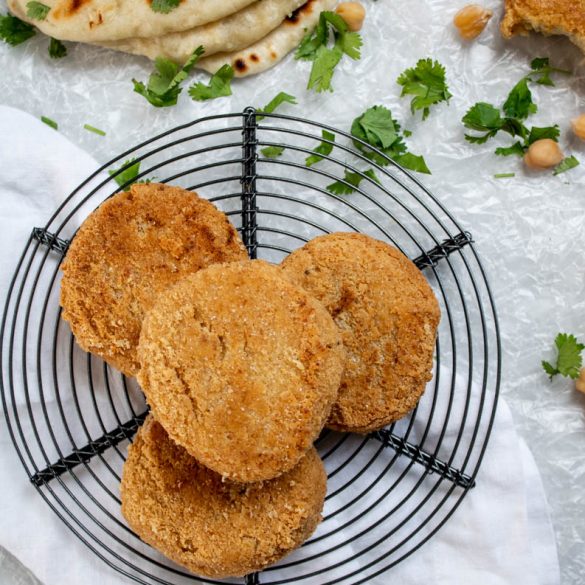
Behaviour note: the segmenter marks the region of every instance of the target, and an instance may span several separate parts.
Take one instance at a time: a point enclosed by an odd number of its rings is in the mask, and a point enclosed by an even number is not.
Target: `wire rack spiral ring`
[[[476,483],[476,478],[491,430],[498,395],[501,357],[498,325],[490,290],[471,238],[421,183],[378,152],[386,165],[380,167],[355,148],[350,134],[309,120],[274,114],[260,116],[250,107],[243,112],[202,118],[164,133],[121,154],[94,173],[66,198],[43,228],[34,226],[9,289],[1,330],[2,404],[11,437],[30,481],[61,520],[100,558],[130,579],[145,584],[217,583],[186,572],[140,541],[121,517],[118,488],[127,446],[147,411],[139,386],[78,347],[59,313],[59,265],[80,222],[105,199],[120,190],[114,179],[135,162],[142,164],[138,179],[153,179],[193,189],[225,211],[239,230],[251,256],[275,262],[313,237],[334,231],[360,231],[392,243],[413,259],[432,284],[442,308],[433,379],[415,411],[408,417],[378,432],[363,436],[324,432],[316,443],[328,473],[328,492],[322,525],[306,544],[276,565],[231,583],[357,584],[370,582],[415,552],[444,525]],[[305,160],[322,141],[334,148],[315,165],[307,166]],[[333,195],[326,187],[333,182],[356,189],[352,195]]]

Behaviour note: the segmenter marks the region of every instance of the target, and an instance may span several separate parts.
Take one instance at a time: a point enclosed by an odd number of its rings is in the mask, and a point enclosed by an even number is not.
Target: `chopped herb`
[[[50,7],[40,2],[36,1],[29,1],[26,5],[26,13],[28,17],[35,20],[44,21],[51,9]]]
[[[284,92],[279,92],[266,106],[258,110],[257,111],[256,121],[262,120],[266,116],[262,115],[257,114],[269,114],[274,112],[278,107],[284,103],[297,104],[296,98],[293,96]]]
[[[285,147],[279,146],[269,146],[262,149],[261,148],[261,153],[267,158],[276,158],[280,156],[281,156],[285,149]]]
[[[0,15],[0,39],[12,46],[16,46],[26,41],[35,35],[36,31],[34,27],[9,14],[4,15]]]
[[[101,136],[106,136],[106,132],[103,131],[88,124],[84,124],[83,128],[91,132],[92,132]]]
[[[412,131],[406,129],[404,130],[403,131],[403,136],[406,137],[411,137],[412,135]]]
[[[553,72],[570,75],[572,71],[551,67],[549,63],[549,58],[535,58],[530,65],[533,73],[532,73],[527,76],[531,78],[535,75],[540,76],[534,80],[537,84],[548,86],[553,86],[555,85],[550,76]]]
[[[40,120],[55,130],[58,130],[58,123],[53,120],[47,117],[43,116],[41,116]]]
[[[353,121],[351,128],[351,134],[356,138],[364,141],[371,146],[381,151],[385,157],[371,150],[359,142],[354,140],[354,145],[368,158],[381,166],[385,166],[389,164],[388,158],[392,159],[405,168],[423,173],[431,174],[423,157],[409,153],[400,131],[400,126],[397,121],[393,119],[391,111],[383,106],[373,106],[367,110]]]
[[[579,162],[573,155],[562,160],[555,168],[552,175],[557,175],[579,166]]]
[[[326,189],[332,193],[338,195],[348,195],[354,193],[365,177],[361,174],[356,172],[350,172],[346,170],[344,173],[343,181],[337,181],[327,186]],[[380,180],[372,169],[368,169],[362,173],[374,181],[380,184]]]
[[[546,361],[542,361],[542,367],[552,380],[554,376],[558,374],[575,379],[579,377],[580,368],[582,367],[582,359],[581,352],[585,349],[585,345],[578,342],[575,336],[572,335],[559,333],[555,339],[555,344],[557,351],[557,361],[554,366],[550,363]]]
[[[204,52],[203,46],[199,46],[192,54],[182,68],[175,63],[162,57],[158,57],[155,61],[155,70],[150,76],[147,88],[143,83],[133,79],[134,87],[134,91],[146,98],[149,103],[156,107],[168,107],[176,104],[178,97],[182,90],[180,85],[187,77],[192,68]]]
[[[418,110],[422,110],[422,119],[425,120],[428,116],[430,112],[430,107],[441,102],[448,102],[452,95],[449,91],[446,80],[446,75],[444,66],[437,61],[428,58],[419,60],[415,67],[406,70],[397,78],[397,83],[403,87],[401,97],[408,95],[416,96],[411,100],[411,110],[413,114]]]
[[[117,184],[122,187],[127,183],[129,184],[124,187],[124,191],[129,191],[131,184],[136,183],[136,178],[140,172],[140,161],[137,161],[133,158],[124,162],[119,169],[113,169],[108,171],[109,175],[113,177]]]
[[[335,68],[340,61],[344,54],[355,60],[361,59],[362,37],[356,32],[350,32],[345,21],[336,12],[323,11],[320,15],[318,24],[314,31],[307,34],[302,40],[295,54],[296,59],[312,61],[313,63],[307,87],[317,92],[334,91],[331,83]],[[333,46],[328,47],[331,36],[333,40]]]
[[[199,82],[193,85],[189,89],[189,94],[194,101],[203,101],[228,96],[232,94],[231,87],[231,81],[234,75],[234,70],[230,65],[225,64],[212,76],[208,85]]]
[[[494,178],[498,179],[511,178],[515,177],[515,173],[511,172],[509,173],[502,173],[496,174],[495,173]]]
[[[313,149],[314,154],[309,156],[305,159],[305,165],[309,167],[323,160],[323,156],[320,155],[329,156],[334,148],[334,144],[330,143],[335,141],[335,135],[327,130],[322,130],[322,136],[323,140],[318,146]]]
[[[150,4],[151,9],[155,12],[160,13],[167,14],[179,6],[181,0],[153,0]]]
[[[466,134],[465,139],[472,143],[483,144],[495,136],[501,131],[519,139],[509,146],[496,148],[495,153],[501,156],[523,156],[533,142],[546,138],[558,141],[560,133],[558,125],[547,127],[536,127],[528,128],[524,123],[526,119],[537,111],[537,106],[534,102],[528,83],[532,81],[535,74],[541,76],[535,81],[544,85],[551,85],[550,73],[554,71],[565,72],[549,66],[548,58],[534,59],[531,65],[532,72],[520,80],[512,89],[508,95],[502,107],[504,117],[500,110],[491,104],[480,102],[471,107],[462,119],[464,126],[481,134]]]
[[[51,58],[55,59],[64,58],[67,54],[67,49],[63,43],[59,39],[51,38],[48,51]]]

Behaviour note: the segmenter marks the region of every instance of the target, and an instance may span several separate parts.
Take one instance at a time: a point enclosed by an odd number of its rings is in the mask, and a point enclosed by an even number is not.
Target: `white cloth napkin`
[[[371,580],[372,584],[386,584],[389,580],[406,585],[425,583],[456,585],[557,585],[560,581],[554,536],[539,472],[527,446],[516,434],[510,412],[505,402],[501,399],[491,438],[478,479],[478,486],[470,492],[449,522],[428,543],[385,575]],[[0,283],[3,302],[18,257],[34,225],[42,226],[60,201],[97,167],[95,161],[70,143],[61,135],[23,112],[0,106],[0,250]],[[95,556],[65,527],[28,482],[10,440],[3,418],[0,432],[0,543],[22,561],[47,585],[77,585],[81,583],[129,583]],[[15,573],[4,573],[0,562],[0,581],[7,585],[19,582]]]

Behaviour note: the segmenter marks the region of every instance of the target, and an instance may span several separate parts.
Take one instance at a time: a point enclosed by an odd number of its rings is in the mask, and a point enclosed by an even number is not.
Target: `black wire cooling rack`
[[[416,410],[407,418],[379,432],[364,436],[324,432],[316,443],[328,473],[328,492],[322,525],[307,543],[275,566],[229,583],[375,584],[379,576],[416,551],[444,525],[476,483],[476,477],[491,430],[497,402],[501,360],[498,325],[490,291],[472,239],[423,185],[388,159],[384,169],[353,149],[350,134],[309,120],[280,115],[261,115],[250,107],[241,113],[205,117],[164,133],[120,155],[90,176],[62,203],[44,228],[34,227],[8,291],[1,332],[2,402],[10,435],[30,481],[61,520],[101,559],[134,581],[145,584],[216,583],[187,573],[139,540],[126,525],[120,513],[119,483],[127,445],[147,412],[139,386],[77,346],[67,325],[61,320],[59,304],[59,265],[80,222],[104,200],[127,185],[118,186],[114,180],[134,161],[142,164],[138,179],[173,183],[196,191],[226,212],[239,230],[250,255],[276,262],[314,236],[333,231],[360,231],[392,243],[406,253],[426,275],[441,303],[442,317],[436,349],[434,376]],[[321,141],[334,145],[334,151],[309,168],[304,161]],[[337,180],[349,187],[359,177],[361,182],[352,195],[333,195],[326,187]],[[270,146],[284,148],[279,157],[269,158]],[[336,139],[323,139],[323,130],[333,133]],[[380,182],[364,171],[374,168]]]

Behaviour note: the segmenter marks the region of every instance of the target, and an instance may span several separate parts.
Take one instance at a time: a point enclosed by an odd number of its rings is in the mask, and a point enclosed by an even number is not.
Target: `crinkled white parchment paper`
[[[552,357],[552,342],[557,332],[566,331],[585,337],[585,292],[583,263],[585,242],[585,146],[570,134],[570,119],[585,110],[585,86],[582,54],[565,39],[536,37],[503,42],[498,29],[504,2],[493,0],[483,2],[496,12],[485,33],[474,43],[461,43],[451,25],[452,16],[466,1],[430,0],[366,0],[363,58],[358,64],[345,59],[334,76],[335,93],[318,95],[304,91],[310,65],[288,58],[272,72],[233,83],[234,96],[205,103],[192,102],[185,91],[175,108],[155,109],[132,90],[131,78],[146,80],[153,67],[149,60],[67,42],[69,56],[56,62],[47,55],[48,39],[40,35],[15,49],[0,43],[0,101],[38,116],[45,115],[59,122],[59,131],[102,163],[148,137],[202,115],[241,110],[247,105],[262,106],[280,90],[297,95],[299,106],[284,106],[282,113],[300,114],[347,130],[354,117],[373,104],[385,104],[414,135],[408,141],[412,151],[424,155],[433,173],[423,181],[474,237],[488,273],[497,304],[502,334],[504,365],[502,392],[511,406],[518,426],[534,453],[542,473],[556,528],[564,584],[579,584],[585,571],[585,515],[582,508],[585,489],[585,396],[574,391],[573,384],[561,378],[551,384],[541,370],[540,359]],[[557,77],[557,88],[533,87],[539,111],[531,120],[534,125],[561,125],[561,147],[583,161],[583,166],[558,177],[525,172],[517,159],[496,157],[493,152],[497,142],[478,147],[465,142],[460,120],[470,105],[480,100],[500,105],[515,82],[527,72],[531,58],[548,55],[556,66],[574,70],[570,78]],[[412,117],[395,81],[400,72],[427,55],[444,63],[453,97],[449,105],[436,107],[424,124],[419,115]],[[107,132],[103,138],[83,129],[86,122]],[[515,172],[516,178],[497,180],[494,173]],[[205,80],[206,76],[197,72],[193,78]]]

